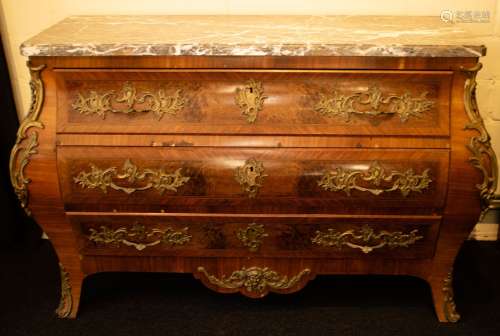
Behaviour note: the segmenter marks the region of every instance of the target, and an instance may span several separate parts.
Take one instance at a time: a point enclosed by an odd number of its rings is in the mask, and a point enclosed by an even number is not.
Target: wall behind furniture
[[[19,54],[19,44],[44,29],[70,15],[109,14],[271,14],[279,15],[304,14],[335,15],[345,14],[360,15],[422,15],[439,16],[442,10],[453,10],[490,11],[490,23],[481,24],[476,37],[470,39],[470,43],[485,43],[488,48],[488,55],[480,61],[485,65],[479,76],[479,105],[489,131],[493,138],[493,145],[500,158],[500,0],[422,0],[418,1],[400,0],[375,1],[371,0],[334,1],[328,0],[311,0],[307,1],[289,0],[272,1],[264,0],[189,0],[175,1],[153,0],[42,0],[0,0],[0,26],[12,81],[16,103],[20,117],[24,116],[29,107],[29,74],[25,65],[26,59]]]

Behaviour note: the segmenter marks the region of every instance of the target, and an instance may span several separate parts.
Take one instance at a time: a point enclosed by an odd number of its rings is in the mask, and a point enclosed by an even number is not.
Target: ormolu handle
[[[402,123],[406,122],[410,117],[420,118],[423,113],[428,111],[435,105],[435,101],[427,98],[428,92],[424,91],[419,96],[414,97],[408,92],[400,95],[390,94],[384,94],[377,85],[373,85],[366,90],[347,95],[333,89],[329,95],[321,94],[318,101],[314,107],[315,111],[327,117],[338,117],[343,119],[348,123],[352,115],[369,116],[392,115],[398,115]]]
[[[413,244],[418,240],[422,239],[424,237],[418,234],[418,230],[416,229],[408,233],[404,233],[400,231],[395,232],[381,231],[377,233],[371,228],[366,225],[357,231],[352,229],[342,232],[338,231],[335,229],[328,229],[327,232],[317,231],[315,236],[310,240],[315,244],[324,247],[335,247],[339,249],[344,245],[355,249],[360,249],[363,253],[367,254],[377,249],[387,246],[391,248],[400,247],[407,247]]]
[[[365,171],[361,170],[349,170],[339,167],[334,170],[326,171],[318,182],[318,184],[322,189],[335,192],[339,191],[343,191],[349,196],[351,196],[351,190],[357,190],[370,193],[377,196],[385,192],[400,191],[403,197],[407,196],[412,192],[421,192],[427,189],[432,181],[429,175],[430,169],[426,169],[420,174],[416,174],[412,168],[402,172],[394,171],[388,173],[377,161],[371,163],[369,169]],[[372,187],[365,187],[360,185],[363,183],[369,183]]]
[[[96,114],[104,119],[107,113],[114,113],[131,114],[152,112],[159,121],[166,114],[174,115],[184,107],[187,101],[183,94],[182,89],[176,87],[171,94],[167,94],[167,90],[163,87],[153,92],[144,91],[138,93],[136,88],[132,82],[125,82],[122,88],[118,93],[113,90],[104,91],[102,93],[92,90],[83,94],[79,92],[71,107],[81,114],[88,115]]]
[[[91,171],[81,171],[77,176],[73,178],[74,183],[79,185],[83,188],[93,189],[97,188],[101,189],[103,193],[107,193],[107,188],[109,187],[115,190],[122,191],[128,194],[153,188],[158,190],[161,195],[166,190],[177,192],[177,188],[182,186],[190,180],[190,177],[182,176],[182,168],[178,168],[175,172],[167,173],[162,169],[154,169],[148,168],[141,170],[127,158],[120,173],[116,167],[111,167],[104,169],[99,168],[94,163],[89,163]],[[133,182],[137,181],[146,183],[145,185],[136,187],[132,186],[125,187],[118,185],[114,182],[115,179]]]
[[[144,225],[136,224],[131,228],[123,227],[116,229],[112,229],[106,226],[101,226],[98,230],[91,228],[89,230],[90,234],[87,239],[97,244],[102,244],[109,245],[113,247],[118,247],[122,244],[127,246],[131,246],[140,251],[144,250],[145,248],[154,246],[162,243],[169,246],[182,245],[186,244],[191,240],[192,236],[188,234],[188,228],[186,227],[179,231],[176,231],[169,227],[162,229],[155,228],[151,229],[147,229]]]

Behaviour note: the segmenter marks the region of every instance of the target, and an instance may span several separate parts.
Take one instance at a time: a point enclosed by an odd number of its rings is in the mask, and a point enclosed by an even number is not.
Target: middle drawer
[[[386,213],[406,211],[413,213],[433,213],[442,207],[445,199],[449,160],[449,150],[373,149],[291,148],[207,148],[188,147],[178,148],[60,146],[57,151],[59,173],[64,203],[67,211],[163,212],[232,213],[340,213],[353,212]]]

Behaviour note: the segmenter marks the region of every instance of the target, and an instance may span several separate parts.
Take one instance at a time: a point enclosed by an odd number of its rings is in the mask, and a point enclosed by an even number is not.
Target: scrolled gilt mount
[[[368,170],[350,170],[339,167],[325,172],[318,182],[318,185],[324,190],[336,192],[343,191],[350,197],[352,189],[370,193],[377,196],[385,192],[400,191],[402,196],[406,197],[412,192],[421,192],[429,187],[432,181],[429,175],[430,169],[426,169],[420,174],[416,174],[412,168],[408,169],[402,172],[394,171],[387,173],[383,167],[377,162],[372,162]],[[371,185],[369,187],[362,185]]]
[[[137,224],[131,228],[121,227],[114,230],[106,226],[102,226],[97,230],[93,228],[89,229],[90,235],[88,236],[88,240],[97,244],[109,245],[116,248],[121,244],[134,247],[136,250],[141,251],[148,247],[150,247],[162,244],[169,246],[177,246],[186,244],[191,240],[192,236],[188,234],[188,228],[186,227],[179,231],[176,231],[170,227],[163,229],[154,228],[150,229],[146,229],[145,225]]]
[[[142,92],[137,92],[135,85],[131,82],[125,82],[119,92],[112,90],[105,91],[101,93],[93,90],[84,93],[78,92],[77,97],[73,102],[72,107],[81,114],[87,115],[91,115],[95,114],[105,119],[107,113],[120,113],[129,115],[139,113],[145,113],[152,112],[159,121],[166,114],[175,115],[187,104],[187,98],[184,97],[182,89],[178,88],[173,89],[171,94],[168,94],[166,88],[163,87],[153,92],[146,91]]]
[[[467,77],[465,82],[464,95],[465,109],[470,123],[465,125],[465,129],[478,131],[479,135],[471,137],[469,143],[465,146],[473,154],[469,159],[470,163],[482,173],[482,181],[475,186],[480,192],[481,204],[482,212],[480,216],[481,219],[489,209],[494,207],[495,198],[500,196],[495,195],[498,185],[498,171],[499,169],[496,155],[491,145],[491,140],[479,111],[477,103],[476,92],[477,83],[476,80],[477,73],[482,67],[482,63],[477,63],[476,66],[470,69],[461,69]]]
[[[38,140],[38,132],[34,130],[28,133],[29,128],[34,128],[43,129],[44,125],[39,119],[40,114],[44,100],[44,86],[41,77],[41,72],[47,65],[32,66],[29,61],[27,65],[30,71],[31,77],[30,83],[31,95],[31,103],[29,111],[27,115],[22,122],[17,132],[17,139],[11,151],[9,164],[10,180],[16,195],[20,202],[21,206],[25,211],[27,215],[32,215],[28,205],[29,197],[28,184],[32,181],[24,175],[24,171],[30,161],[32,155],[37,154]]]
[[[236,94],[235,101],[241,110],[242,114],[247,117],[247,123],[253,123],[256,121],[258,113],[263,109],[264,100],[267,98],[264,94],[264,91],[262,83],[251,79],[247,81],[247,82],[243,88],[236,88]]]
[[[209,283],[230,292],[241,292],[250,296],[258,297],[262,297],[270,290],[285,290],[290,289],[298,285],[303,279],[312,272],[309,268],[305,268],[296,275],[290,278],[285,275],[281,275],[277,272],[267,267],[261,267],[255,266],[247,268],[245,267],[235,271],[228,277],[224,275],[219,278],[214,275],[209,274],[205,268],[200,266],[197,271],[204,276]]]
[[[190,177],[183,176],[182,172],[182,168],[178,168],[174,173],[166,173],[163,168],[159,169],[154,169],[148,168],[141,170],[128,159],[127,159],[119,173],[117,167],[111,167],[102,169],[90,162],[90,171],[81,171],[73,179],[74,183],[79,185],[83,188],[93,189],[98,187],[105,194],[109,188],[129,194],[138,191],[142,191],[154,188],[162,195],[166,190],[177,192],[177,189],[189,181]],[[138,182],[142,184],[139,186],[121,186],[115,183],[116,180],[126,181],[131,184]]]
[[[315,236],[310,240],[315,244],[324,247],[335,247],[339,249],[343,246],[347,246],[354,249],[358,249],[367,254],[375,250],[386,246],[390,248],[403,247],[407,247],[414,244],[424,236],[418,235],[418,230],[416,229],[408,233],[404,233],[400,231],[394,232],[389,232],[384,230],[377,233],[371,228],[366,225],[357,231],[352,229],[342,232],[332,228],[327,230],[327,232],[317,231]]]
[[[348,95],[344,94],[337,90],[333,90],[329,95],[321,94],[313,110],[327,117],[338,117],[343,119],[348,123],[351,119],[351,115],[369,116],[394,115],[398,115],[402,123],[407,122],[411,117],[419,118],[428,111],[435,105],[435,101],[427,98],[428,92],[424,91],[419,96],[414,97],[408,92],[400,95],[392,94],[384,94],[377,84],[369,87],[366,91],[358,92]]]

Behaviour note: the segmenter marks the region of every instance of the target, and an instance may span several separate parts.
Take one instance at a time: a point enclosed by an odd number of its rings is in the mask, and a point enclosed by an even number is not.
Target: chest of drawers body
[[[453,300],[451,273],[455,256],[496,189],[496,161],[475,102],[475,75],[479,68],[477,57],[289,56],[195,56],[191,55],[121,56],[31,56],[29,65],[32,75],[32,107],[21,127],[11,162],[12,179],[21,202],[48,234],[61,261],[62,293],[58,314],[63,317],[76,317],[82,282],[86,275],[107,271],[174,272],[191,273],[207,286],[221,293],[239,292],[250,297],[264,297],[268,292],[289,293],[299,290],[318,274],[403,274],[416,276],[429,281],[439,321],[458,321]]]

